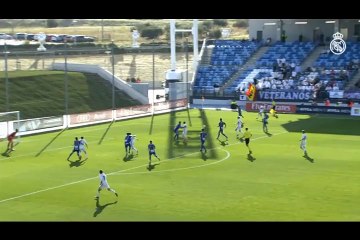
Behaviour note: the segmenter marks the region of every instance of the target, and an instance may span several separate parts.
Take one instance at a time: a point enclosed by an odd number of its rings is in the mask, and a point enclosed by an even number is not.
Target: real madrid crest
[[[342,39],[344,35],[338,32],[332,35],[334,39],[330,42],[330,48],[331,52],[337,55],[340,55],[345,52],[346,48],[346,44],[344,40]]]

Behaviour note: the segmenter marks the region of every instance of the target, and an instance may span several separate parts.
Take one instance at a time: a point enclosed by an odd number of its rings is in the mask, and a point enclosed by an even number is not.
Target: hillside
[[[160,42],[169,42],[169,26],[170,24],[168,19],[71,19],[56,19],[58,26],[49,28],[46,24],[46,19],[2,19],[0,22],[0,32],[8,33],[12,35],[18,32],[33,33],[43,32],[47,34],[67,34],[69,35],[76,34],[92,36],[96,38],[98,42],[109,43],[112,39],[117,46],[131,46],[132,42],[132,30],[144,27],[155,27],[164,30],[162,34],[154,40]],[[199,19],[199,39],[203,39],[207,36],[211,38],[217,38],[211,35],[221,28],[229,28],[231,32],[229,38],[236,39],[248,39],[247,24],[247,19]],[[192,26],[192,19],[176,19],[177,28],[182,28],[190,29]],[[178,43],[185,42],[186,33],[176,33]],[[153,40],[141,36],[138,40],[139,44],[152,42]],[[189,38],[190,43],[193,40]]]
[[[8,89],[9,93],[9,110],[13,111],[17,110],[21,112],[21,119],[49,116],[63,115],[65,112],[65,96],[64,92],[65,86],[65,77],[64,72],[58,71],[15,71],[9,73]],[[69,114],[107,109],[112,109],[112,102],[111,85],[106,82],[96,75],[73,72],[68,72],[68,108]],[[123,107],[135,105],[139,105],[140,103],[132,99],[123,92],[116,91],[115,100],[116,107]],[[4,72],[0,72],[0,112],[4,112],[6,103],[5,84]]]

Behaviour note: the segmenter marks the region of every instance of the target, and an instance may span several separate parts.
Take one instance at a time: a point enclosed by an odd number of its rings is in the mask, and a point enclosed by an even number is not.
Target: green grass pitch
[[[269,135],[262,132],[262,122],[256,120],[257,113],[244,113],[245,126],[251,130],[253,137],[250,144],[253,153],[250,157],[245,144],[236,139],[235,128],[237,112],[193,109],[172,113],[49,133],[22,138],[10,156],[0,155],[0,221],[310,221],[360,221],[360,165],[359,150],[360,118],[344,116],[281,114],[278,119],[271,117],[269,121]],[[87,138],[89,158],[85,161],[78,161],[75,154],[67,161],[75,136]],[[187,121],[189,141],[186,145],[181,141],[174,143],[172,130],[178,121]],[[101,191],[99,202],[94,199],[99,184],[98,173],[100,168],[107,174],[109,185],[119,193],[118,198],[108,191]],[[125,158],[124,139],[127,131],[137,135],[136,145],[140,154]],[[150,139],[155,143],[160,162],[154,159],[152,169],[147,169],[148,157],[147,146]],[[208,151],[206,155],[200,153],[199,133],[203,125],[207,126],[208,137],[206,144]],[[229,137],[228,143],[222,135],[217,141],[217,126],[220,116],[227,123],[225,132]],[[302,128],[308,133],[308,159],[299,147]],[[0,150],[5,151],[7,141],[1,141]]]

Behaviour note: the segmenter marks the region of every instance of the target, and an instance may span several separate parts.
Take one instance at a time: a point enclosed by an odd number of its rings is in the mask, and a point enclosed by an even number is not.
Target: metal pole
[[[198,31],[198,19],[194,19],[193,22],[192,32],[193,36],[193,69],[192,67],[194,73],[195,72],[197,68],[198,64]]]
[[[69,114],[68,113],[68,76],[67,59],[67,44],[66,39],[64,44],[65,48],[65,53],[64,51],[65,63],[64,67],[65,71],[65,89],[64,87],[65,95],[65,115]]]
[[[175,29],[176,31],[175,19],[171,19],[170,22],[170,35],[171,53],[171,70],[176,70],[176,46]]]
[[[115,107],[115,87],[114,85],[115,81],[115,77],[114,75],[115,73],[114,62],[115,64],[114,59],[114,41],[110,42],[112,43],[111,51],[112,55],[112,108],[114,111]]]
[[[8,52],[7,51],[7,46],[5,41],[4,45],[5,57],[5,89],[6,101],[5,105],[6,109],[6,111],[9,111],[9,95],[8,78],[8,71],[7,56]]]
[[[153,67],[152,69],[153,75],[152,73],[153,83],[153,96],[152,107],[154,113],[154,109],[155,93],[155,51],[154,38],[153,41],[152,56]]]
[[[104,19],[101,19],[101,40],[103,43],[104,39]]]
[[[188,37],[186,37],[186,43],[185,47],[186,55],[186,92],[187,104],[187,108],[189,104],[189,91],[188,76]]]

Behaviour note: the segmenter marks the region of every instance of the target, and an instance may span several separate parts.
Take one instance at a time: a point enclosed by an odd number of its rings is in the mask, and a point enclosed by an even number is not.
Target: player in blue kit
[[[222,118],[220,118],[220,121],[218,125],[219,129],[217,139],[219,140],[220,133],[227,138],[225,139],[228,140],[228,139],[227,135],[223,134],[225,133],[223,132],[225,127],[226,127],[226,123],[222,121]]]
[[[207,151],[204,144],[205,144],[205,139],[206,141],[207,134],[204,129],[202,129],[200,134],[200,138],[201,146],[200,150],[202,153],[204,149],[205,153],[207,152]]]
[[[156,154],[155,150],[156,148],[154,144],[153,144],[151,140],[150,141],[150,142],[148,146],[149,154],[149,169],[151,166],[151,156],[154,155],[160,162],[160,159]]]
[[[126,155],[130,154],[131,146],[132,136],[131,138],[131,133],[127,133],[127,135],[125,137],[124,141],[125,145],[125,149]]]
[[[268,128],[267,126],[269,117],[267,113],[266,112],[265,110],[263,113],[263,120],[262,118],[263,126],[263,130],[266,134],[268,132]]]
[[[174,135],[174,140],[178,140],[179,136],[179,130],[181,127],[181,121],[179,121],[179,122],[174,129],[175,137]]]
[[[68,157],[67,160],[69,160],[73,153],[76,152],[79,158],[79,160],[81,160],[80,149],[80,140],[79,142],[78,137],[75,137],[74,143],[73,146],[73,150]]]

